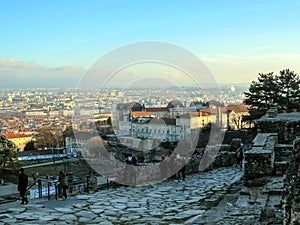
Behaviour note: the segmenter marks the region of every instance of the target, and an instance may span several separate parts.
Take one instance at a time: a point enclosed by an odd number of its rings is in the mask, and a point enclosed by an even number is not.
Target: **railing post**
[[[69,189],[69,193],[72,193],[73,191],[73,176],[72,172],[69,172],[67,176],[68,176],[67,180],[68,178]]]
[[[53,183],[55,184],[55,198],[57,201],[58,197],[58,191],[57,182]]]
[[[38,190],[39,198],[42,198],[42,183],[40,179],[38,179]]]
[[[47,181],[48,186],[47,184],[48,188],[48,200],[50,200],[50,182]]]
[[[89,192],[89,176],[85,177],[87,178],[86,181],[86,190],[88,194]]]

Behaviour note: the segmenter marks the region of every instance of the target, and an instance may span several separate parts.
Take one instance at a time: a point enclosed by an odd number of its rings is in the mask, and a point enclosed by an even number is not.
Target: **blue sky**
[[[174,43],[196,54],[209,68],[218,82],[239,82],[248,83],[255,79],[259,72],[278,72],[285,67],[300,73],[300,1],[295,0],[285,1],[215,1],[182,1],[173,0],[159,1],[80,1],[54,0],[50,1],[16,0],[0,1],[0,76],[2,80],[0,87],[21,87],[66,86],[75,87],[87,69],[106,53],[122,45],[138,41],[155,40]]]

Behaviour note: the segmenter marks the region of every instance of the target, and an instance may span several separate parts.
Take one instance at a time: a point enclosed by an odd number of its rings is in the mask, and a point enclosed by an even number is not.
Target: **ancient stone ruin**
[[[300,113],[295,112],[291,113],[279,113],[275,110],[269,110],[267,114],[258,121],[258,133],[251,145],[249,150],[245,151],[244,180],[244,189],[240,194],[249,196],[247,200],[249,204],[260,208],[260,221],[270,224],[300,224],[300,170],[299,166],[300,160],[300,140],[297,136],[300,131]]]
[[[275,146],[277,143],[277,133],[258,133],[251,145],[251,149],[245,152],[245,169],[244,176],[246,184],[249,185],[257,184],[255,182],[266,176],[272,175],[274,170],[275,154]]]

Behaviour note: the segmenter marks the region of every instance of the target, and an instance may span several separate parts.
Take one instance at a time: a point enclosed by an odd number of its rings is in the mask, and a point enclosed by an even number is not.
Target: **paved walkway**
[[[4,196],[13,195],[17,195],[18,193],[18,189],[16,184],[8,183],[10,184],[4,184],[0,186],[0,198]]]
[[[214,221],[215,215],[211,215],[207,214],[215,206],[227,195],[233,185],[241,179],[242,173],[241,169],[231,168],[222,168],[217,170],[190,175],[184,182],[180,182],[172,180],[153,185],[137,187],[122,187],[105,189],[92,194],[72,196],[66,200],[51,201],[37,199],[33,200],[26,206],[20,205],[20,202],[16,202],[0,205],[0,224],[208,224],[207,221]],[[206,215],[206,223],[202,218]]]

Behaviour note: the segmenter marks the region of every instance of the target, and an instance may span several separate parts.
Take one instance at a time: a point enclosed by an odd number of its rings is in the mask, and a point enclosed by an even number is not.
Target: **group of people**
[[[175,158],[174,155],[172,158],[172,155],[168,161],[164,155],[163,154],[160,164],[160,175],[162,180],[168,179],[169,177],[172,178],[172,177],[180,181],[184,181],[186,176],[185,171],[185,161],[178,153]]]
[[[24,173],[24,168],[22,168],[19,170],[18,179],[18,189],[20,196],[21,200],[21,204],[26,204],[26,206],[29,202],[27,197],[28,185],[28,175]],[[58,195],[64,199],[67,199],[67,194],[68,184],[67,177],[63,171],[59,171],[58,176]],[[34,176],[34,181],[36,181],[36,179]]]
[[[160,169],[160,178],[161,180],[165,180],[169,178],[173,178],[179,181],[184,181],[186,177],[185,168],[185,163],[186,165],[184,158],[178,154],[174,156],[172,155],[167,161],[167,158],[163,155],[161,159],[161,161],[159,165]],[[124,181],[130,185],[136,185],[137,168],[136,166],[138,165],[136,157],[129,155],[126,159],[125,170],[125,174],[127,174],[123,177],[127,180]]]

